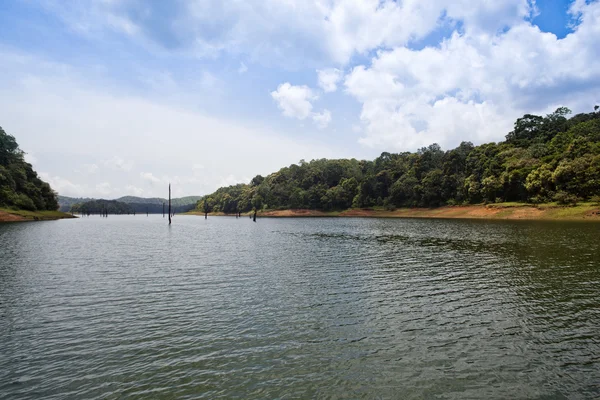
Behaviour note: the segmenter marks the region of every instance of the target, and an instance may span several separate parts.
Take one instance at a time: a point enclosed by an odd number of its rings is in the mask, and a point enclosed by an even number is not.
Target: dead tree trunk
[[[171,220],[171,186],[169,182],[169,196],[168,203],[169,221],[169,225],[170,225],[172,221]]]
[[[165,216],[165,204],[163,201],[162,206],[162,213],[164,219]]]

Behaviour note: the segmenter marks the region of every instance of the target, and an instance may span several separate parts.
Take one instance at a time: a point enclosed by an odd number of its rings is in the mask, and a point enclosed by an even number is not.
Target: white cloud
[[[117,170],[129,171],[133,168],[134,162],[130,160],[125,160],[117,156],[113,156],[113,157],[104,161],[104,165],[109,168],[111,168]]]
[[[316,124],[319,129],[323,129],[327,127],[331,121],[331,114],[329,110],[325,109],[322,113],[313,113],[312,118],[315,124]]]
[[[21,146],[39,159],[37,169],[59,178],[52,187],[64,195],[99,197],[96,185],[111,182],[111,196],[120,197],[129,185],[143,188],[145,196],[166,196],[167,188],[162,177],[180,180],[173,188],[178,195],[199,195],[212,192],[217,188],[222,178],[231,174],[237,177],[265,175],[303,158],[307,159],[340,156],[335,150],[309,138],[292,138],[280,129],[276,130],[264,121],[253,121],[237,116],[218,117],[199,110],[193,106],[187,107],[145,95],[124,94],[121,88],[90,80],[76,68],[50,63],[45,59],[8,51],[0,46],[3,62],[0,66],[0,92],[14,93],[9,98],[0,96],[3,129],[16,136]],[[85,175],[74,172],[91,159],[98,159],[98,170],[95,174]],[[139,174],[152,173],[153,178],[161,180],[152,185]]]
[[[149,182],[151,184],[162,182],[160,181],[162,180],[156,177],[151,173],[147,172],[143,173],[140,173],[140,177],[144,180]]]
[[[160,2],[156,4],[125,0],[120,2],[91,0],[74,3],[68,8],[56,0],[46,0],[47,7],[64,20],[71,29],[88,37],[106,38],[107,33],[117,32],[155,52],[171,51],[188,53],[202,57],[216,57],[223,53],[234,55],[244,54],[256,62],[282,65],[292,68],[311,65],[321,66],[330,63],[344,65],[356,54],[363,54],[375,48],[394,48],[422,38],[443,25],[461,21],[469,32],[495,32],[529,16],[533,12],[532,0],[482,0],[475,2],[468,0],[289,0],[250,0],[241,2],[224,2],[220,0],[187,1],[170,4],[168,17],[150,18],[161,13]]]
[[[244,62],[241,62],[240,65],[239,69],[238,67],[238,72],[239,74],[243,74],[248,71],[248,68]]]
[[[322,112],[312,112],[313,107],[311,101],[319,98],[309,86],[294,86],[287,82],[279,85],[276,91],[271,92],[272,98],[277,102],[278,106],[282,111],[284,116],[303,120],[310,117],[319,129],[323,129],[327,127],[331,121],[331,112],[325,108]]]
[[[77,197],[89,196],[90,192],[88,188],[84,185],[75,184],[69,180],[59,176],[54,176],[46,172],[40,172],[39,175],[42,180],[50,184],[53,190],[57,191],[61,195]]]
[[[322,88],[324,92],[335,92],[337,89],[337,83],[341,80],[343,76],[343,72],[341,70],[334,68],[328,68],[330,69],[317,70],[318,78],[318,85]]]
[[[304,85],[302,86],[296,86],[292,85],[288,82],[280,84],[277,89],[271,93],[272,98],[276,101],[278,106],[283,112],[284,116],[295,118],[303,120],[311,115],[312,107],[311,100],[317,99],[317,97],[310,88]]]
[[[360,142],[365,145],[381,149],[412,150],[436,141],[445,147],[455,146],[462,140],[471,140],[477,143],[501,140],[510,130],[515,119],[525,113],[544,113],[553,111],[557,106],[566,105],[578,111],[588,111],[597,99],[597,91],[600,87],[600,54],[597,39],[600,34],[600,2],[574,5],[581,14],[581,23],[574,32],[559,40],[554,34],[541,32],[538,28],[523,20],[505,32],[493,33],[456,33],[438,47],[413,50],[403,47],[378,52],[369,66],[357,66],[345,78],[346,91],[362,104],[360,117],[367,130]]]

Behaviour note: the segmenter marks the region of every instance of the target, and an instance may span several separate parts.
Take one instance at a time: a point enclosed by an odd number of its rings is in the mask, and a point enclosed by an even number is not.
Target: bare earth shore
[[[560,206],[553,204],[531,205],[515,203],[505,203],[501,204],[478,205],[456,206],[447,206],[435,208],[403,208],[394,210],[372,209],[350,209],[342,211],[325,211],[301,209],[275,210],[269,210],[258,212],[257,217],[370,217],[393,218],[434,218],[457,219],[486,219],[509,220],[573,220],[600,221],[600,206],[592,203],[583,203],[576,206]],[[204,215],[204,213],[192,211],[187,215]],[[225,213],[208,213],[212,216],[225,216]],[[247,212],[244,216],[248,216]]]
[[[52,220],[72,218],[78,218],[70,214],[58,211],[30,211],[20,210],[0,209],[0,222],[14,222],[25,221],[48,220]]]

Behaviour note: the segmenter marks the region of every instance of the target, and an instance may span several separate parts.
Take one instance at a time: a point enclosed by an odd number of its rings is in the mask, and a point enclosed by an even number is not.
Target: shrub
[[[577,197],[575,195],[571,194],[562,191],[555,194],[554,199],[558,204],[563,205],[570,205],[574,206],[577,205],[577,201],[578,201]]]
[[[17,193],[14,198],[14,205],[21,209],[23,209],[31,211],[36,211],[36,207],[33,201],[26,195],[21,193]]]

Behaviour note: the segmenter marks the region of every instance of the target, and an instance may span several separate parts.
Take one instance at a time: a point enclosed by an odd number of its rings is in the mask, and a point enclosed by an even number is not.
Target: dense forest
[[[114,200],[101,200],[92,200],[81,203],[73,204],[70,209],[70,212],[75,213],[80,213],[84,215],[97,214],[102,214],[106,213],[111,214],[133,214],[135,209],[128,204]]]
[[[33,169],[31,164],[27,163],[24,158],[25,153],[19,148],[18,144],[13,136],[8,134],[0,127],[0,207],[7,207],[32,211],[45,210],[58,210],[57,194],[51,189],[49,184],[41,180]]]
[[[385,152],[373,161],[350,159],[301,161],[266,177],[256,176],[250,183],[224,187],[198,201],[197,211],[234,213],[258,209],[294,209],[299,208],[329,210],[380,206],[390,209],[398,207],[433,207],[445,205],[474,204],[490,202],[523,202],[538,203],[555,201],[561,204],[571,204],[600,195],[600,112],[597,105],[594,112],[579,114],[569,118],[570,109],[563,107],[544,117],[527,114],[515,122],[513,131],[507,134],[504,142],[475,146],[469,142],[463,142],[455,149],[443,151],[437,143],[420,149],[415,153],[407,152],[395,154]]]
[[[168,206],[168,200],[163,198],[145,198],[130,196],[125,196],[114,200],[120,203],[127,205],[130,212],[143,213],[147,212],[156,214],[163,212],[163,203]],[[95,207],[93,202],[98,201],[105,202],[109,200],[86,198],[74,198],[62,196],[58,196],[58,201],[60,206],[60,210],[66,212],[80,212],[81,205],[85,203],[90,203],[87,207]],[[189,196],[172,199],[172,210],[176,213],[181,213],[189,211],[195,208],[197,201],[202,198],[199,196]],[[122,206],[119,209],[125,210]],[[114,214],[110,210],[109,214]],[[128,213],[126,211],[121,213]]]

